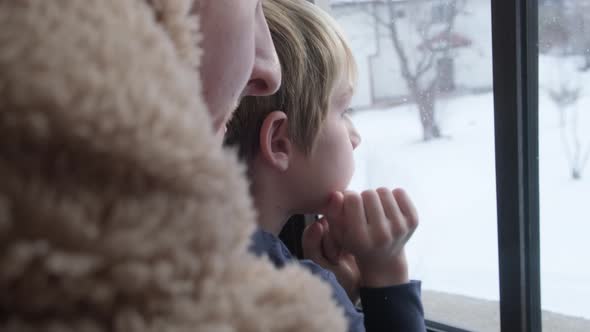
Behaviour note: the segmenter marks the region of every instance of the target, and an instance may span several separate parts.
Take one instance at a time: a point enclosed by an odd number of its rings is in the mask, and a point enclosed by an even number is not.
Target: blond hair
[[[356,65],[351,51],[341,31],[335,21],[325,12],[304,0],[269,0],[264,2],[264,11],[280,62],[283,81],[277,93],[271,96],[244,97],[228,126],[225,141],[227,145],[237,145],[240,157],[250,162],[259,151],[259,134],[263,121],[269,113],[279,110],[285,112],[288,118],[288,134],[297,147],[308,154],[312,147],[320,127],[326,116],[329,106],[330,98],[337,81],[344,72],[348,74],[347,78],[352,85],[356,78]]]

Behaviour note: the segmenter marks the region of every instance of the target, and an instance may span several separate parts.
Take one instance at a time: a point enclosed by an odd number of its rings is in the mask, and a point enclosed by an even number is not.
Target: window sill
[[[423,290],[422,297],[426,316],[428,320],[472,331],[491,332],[500,332],[499,305],[497,301],[492,301],[452,294],[427,290]],[[585,332],[590,331],[590,320],[556,313],[547,311],[543,311],[542,320],[543,332],[559,331],[578,332]]]

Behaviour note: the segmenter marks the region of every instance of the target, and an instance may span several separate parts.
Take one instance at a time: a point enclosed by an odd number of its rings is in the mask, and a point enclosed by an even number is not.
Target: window
[[[331,2],[330,11],[345,31],[359,66],[358,84],[353,103],[354,112],[353,120],[363,139],[355,154],[357,166],[351,187],[357,190],[382,186],[402,187],[408,191],[421,214],[421,225],[407,246],[411,277],[423,281],[423,299],[427,319],[469,330],[499,330],[499,296],[494,134],[491,21],[490,0],[463,0],[451,1],[429,0],[425,1],[395,1]],[[400,11],[407,13],[402,17],[395,15]]]
[[[409,246],[412,276],[424,280],[424,302],[430,331],[590,331],[590,307],[583,301],[590,296],[590,273],[584,257],[590,248],[585,231],[589,228],[584,205],[590,196],[590,96],[590,11],[590,0],[443,1],[365,0],[331,0],[331,6],[323,5],[333,14],[348,33],[360,68],[359,84],[354,102],[358,110],[354,118],[363,136],[354,186],[399,185],[408,189],[421,211],[421,227]],[[438,80],[434,93],[413,93],[406,80],[412,76],[403,73],[403,61],[396,52],[396,42],[403,46],[410,69],[421,68],[419,52],[430,52],[435,68],[421,81]],[[426,99],[435,105],[433,113],[420,113],[420,99]],[[448,13],[455,13],[450,30],[440,21],[449,19]],[[396,29],[398,40],[391,39],[392,27]],[[457,5],[451,12],[440,6]],[[461,112],[463,102],[472,112]],[[465,216],[474,216],[470,222],[461,222]],[[406,14],[396,18],[397,9]],[[417,114],[435,114],[432,118]],[[470,15],[475,25],[468,25]],[[456,191],[465,192],[458,199]],[[411,20],[419,23],[412,28]]]
[[[540,243],[541,255],[541,300],[543,311],[544,330],[590,331],[590,307],[586,301],[590,296],[590,268],[581,261],[586,261],[586,253],[590,252],[590,244],[586,235],[590,229],[587,205],[590,197],[590,71],[590,1],[546,1],[539,4],[539,116]],[[564,315],[579,319],[560,319]],[[578,318],[586,318],[585,324]],[[578,322],[577,326],[572,326],[573,322]]]
[[[432,21],[435,23],[442,23],[446,22],[451,19],[454,14],[452,9],[451,6],[450,7],[448,3],[436,3],[432,5],[431,14]]]

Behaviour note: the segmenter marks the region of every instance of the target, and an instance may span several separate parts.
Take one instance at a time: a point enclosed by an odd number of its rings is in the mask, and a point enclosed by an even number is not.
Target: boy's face
[[[316,140],[310,153],[306,155],[301,152],[297,152],[295,167],[296,176],[292,185],[298,188],[296,195],[300,197],[306,210],[305,213],[318,213],[319,209],[331,192],[336,191],[342,191],[346,189],[354,172],[353,150],[361,143],[361,137],[355,128],[347,111],[352,97],[352,87],[345,74],[343,78],[337,81],[330,100],[330,107],[324,121],[320,127]]]
[[[226,123],[237,106],[240,99],[245,96],[259,96],[272,94],[278,89],[281,78],[279,62],[262,9],[261,0],[196,0],[193,11],[200,15],[200,26],[203,37],[202,47],[204,52],[200,69],[203,83],[203,94],[213,121],[214,130],[218,132],[224,128]]]

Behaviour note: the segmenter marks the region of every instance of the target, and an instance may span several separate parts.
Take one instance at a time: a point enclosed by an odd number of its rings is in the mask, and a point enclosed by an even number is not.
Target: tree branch
[[[390,21],[388,26],[390,31],[392,42],[397,54],[400,61],[402,76],[406,79],[411,90],[415,88],[417,77],[410,72],[409,66],[408,59],[400,41],[397,28],[394,8],[395,6],[392,0],[386,0]]]

